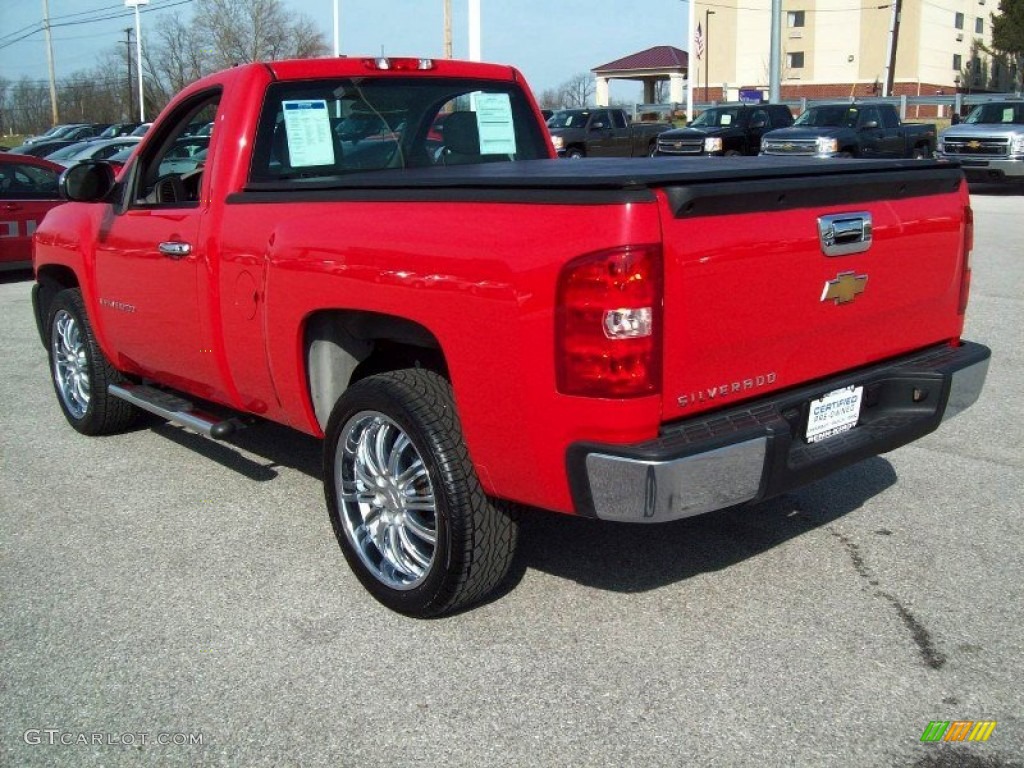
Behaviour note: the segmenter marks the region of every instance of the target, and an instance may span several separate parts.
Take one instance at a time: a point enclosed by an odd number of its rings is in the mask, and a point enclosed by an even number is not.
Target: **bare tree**
[[[200,0],[194,21],[194,27],[205,31],[214,68],[222,68],[248,62],[296,57],[324,56],[328,50],[323,35],[307,17],[288,13],[281,0]]]
[[[176,93],[192,82],[218,69],[255,61],[288,58],[308,58],[326,55],[329,51],[323,34],[308,17],[291,13],[281,0],[196,0],[194,18],[184,21],[178,17],[166,17],[156,26],[153,38],[145,41],[142,63],[147,113],[154,114]],[[110,48],[92,69],[79,71],[57,82],[61,113],[71,120],[112,122],[132,117],[128,99],[129,85],[123,47]],[[13,84],[0,77],[0,120],[7,129],[23,133],[38,133],[50,125],[49,93],[46,82],[25,79]]]
[[[564,107],[562,95],[559,89],[546,89],[538,95],[538,101],[540,108],[557,109]]]
[[[579,73],[568,80],[559,87],[562,103],[567,107],[585,107],[589,105],[595,92],[595,84],[593,79],[589,74]]]

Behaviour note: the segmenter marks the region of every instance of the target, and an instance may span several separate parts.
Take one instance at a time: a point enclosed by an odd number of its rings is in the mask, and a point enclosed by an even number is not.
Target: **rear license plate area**
[[[855,428],[859,420],[863,402],[864,386],[850,386],[834,390],[810,402],[808,406],[807,422],[804,437],[807,443],[819,442]]]

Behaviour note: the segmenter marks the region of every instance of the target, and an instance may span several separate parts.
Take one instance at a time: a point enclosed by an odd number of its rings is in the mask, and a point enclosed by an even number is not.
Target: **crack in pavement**
[[[909,632],[925,664],[932,669],[941,669],[946,663],[946,656],[936,646],[929,632],[914,615],[897,597],[881,589],[874,589],[874,596],[884,599],[894,607],[900,619]],[[866,563],[858,544],[846,535],[827,525],[826,530],[844,546],[858,575],[874,587],[878,587],[879,582]]]

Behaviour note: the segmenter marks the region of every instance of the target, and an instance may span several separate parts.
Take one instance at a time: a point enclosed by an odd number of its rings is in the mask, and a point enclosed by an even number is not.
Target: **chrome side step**
[[[223,419],[198,409],[189,400],[151,386],[130,384],[118,385],[111,384],[108,389],[110,394],[149,412],[214,439],[224,439],[243,426],[237,419]]]

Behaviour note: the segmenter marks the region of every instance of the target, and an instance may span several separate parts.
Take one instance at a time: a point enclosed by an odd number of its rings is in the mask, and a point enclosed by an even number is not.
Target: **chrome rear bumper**
[[[957,347],[936,347],[732,408],[665,426],[656,440],[628,446],[577,444],[570,447],[567,462],[577,512],[602,519],[630,522],[664,522],[771,497],[820,478],[857,461],[895,449],[936,429],[943,421],[962,412],[979,398],[986,376],[991,351],[982,345],[967,342]],[[864,386],[864,401],[857,427],[820,442],[807,443],[802,436],[806,428],[808,403],[824,394],[849,385]]]

